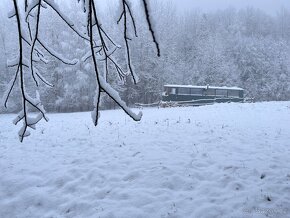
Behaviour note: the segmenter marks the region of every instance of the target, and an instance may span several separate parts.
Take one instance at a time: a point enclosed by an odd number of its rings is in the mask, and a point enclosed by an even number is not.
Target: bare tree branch
[[[124,101],[122,101],[118,94],[102,77],[99,73],[96,56],[95,55],[94,47],[93,40],[94,42],[93,28],[94,24],[96,24],[98,33],[101,39],[101,43],[105,43],[102,37],[102,36],[97,17],[95,5],[93,0],[89,0],[89,19],[88,21],[90,29],[90,44],[92,55],[93,62],[94,66],[94,70],[96,75],[97,84],[96,95],[94,104],[95,108],[93,112],[92,113],[92,117],[94,121],[94,125],[97,125],[99,116],[99,110],[100,90],[102,90],[120,106],[127,115],[131,117],[133,120],[137,121],[141,120],[142,115],[141,111],[138,115],[131,111],[126,105]]]
[[[14,87],[18,76],[19,70],[19,65],[17,64],[18,67],[16,71],[13,79],[9,82],[8,87],[6,91],[3,96],[3,104],[6,109],[7,107],[7,103],[11,94],[12,91]]]
[[[86,13],[86,19],[87,35],[81,33],[75,26],[60,10],[53,0],[36,0],[32,1],[24,0],[24,12],[21,12],[21,8],[17,2],[17,0],[13,0],[14,9],[9,16],[10,18],[15,17],[18,31],[18,46],[19,44],[18,57],[8,63],[8,67],[17,67],[13,79],[9,82],[8,87],[3,97],[4,106],[7,108],[7,103],[17,80],[19,81],[19,85],[22,102],[22,109],[14,121],[15,126],[21,121],[24,123],[18,133],[21,143],[26,136],[30,135],[28,128],[35,129],[36,124],[42,120],[48,121],[38,91],[36,91],[36,97],[32,98],[28,93],[25,86],[29,82],[26,74],[31,74],[33,80],[38,87],[40,82],[50,87],[54,87],[42,75],[37,68],[36,64],[41,62],[46,64],[48,63],[43,54],[44,50],[52,56],[67,65],[73,65],[78,64],[76,60],[68,60],[49,47],[46,42],[41,40],[39,36],[41,9],[49,6],[64,22],[75,33],[86,42],[89,42],[90,49],[81,60],[85,62],[91,58],[96,79],[97,88],[94,103],[95,107],[92,114],[94,125],[97,125],[99,116],[99,108],[101,92],[104,92],[124,110],[133,120],[138,121],[142,118],[142,113],[136,114],[129,108],[107,81],[109,73],[109,67],[113,66],[121,80],[131,74],[136,85],[137,77],[134,72],[131,62],[131,55],[129,43],[130,39],[128,26],[132,25],[132,31],[137,38],[138,35],[135,20],[128,0],[121,0],[122,4],[122,11],[120,17],[117,22],[118,24],[123,18],[123,38],[125,43],[126,61],[128,72],[124,72],[114,57],[115,52],[120,48],[104,29],[99,20],[94,0],[82,0],[84,12]],[[159,46],[156,40],[151,24],[148,10],[146,0],[143,0],[147,23],[158,52],[158,56],[160,55]],[[98,61],[103,63],[104,67],[103,74],[99,69]],[[37,114],[36,117],[31,117],[30,109],[36,110]],[[29,56],[24,52],[28,50]]]
[[[71,29],[75,32],[78,36],[87,41],[89,41],[89,39],[78,31],[74,26],[75,25],[71,23],[68,19],[69,18],[64,17],[59,11],[59,10],[52,5],[49,1],[45,0],[42,0],[51,7],[58,15]]]
[[[157,52],[157,56],[160,57],[160,51],[159,44],[156,39],[154,31],[152,27],[150,16],[148,8],[147,0],[143,0],[144,8],[145,13],[147,22],[149,29],[150,32],[153,39],[153,41],[156,47]]]
[[[30,51],[30,66],[31,72],[33,79],[38,87],[38,83],[35,77],[33,63],[33,55],[36,42],[37,42],[39,29],[40,15],[41,4],[41,0],[39,0],[38,4],[34,7],[33,8],[37,7],[37,12],[36,23],[35,34],[33,38],[32,37],[29,21],[28,24],[29,30],[32,42],[31,48]]]
[[[50,48],[44,44],[45,43],[39,40],[41,39],[37,39],[37,42],[52,56],[59,60],[63,63],[67,65],[73,65],[77,64],[77,60],[67,60],[62,57],[58,53],[54,51]]]
[[[127,33],[127,18],[126,7],[125,0],[122,0],[123,7],[123,11],[124,15],[123,14],[124,24],[124,35],[123,35],[124,37],[126,49],[127,58],[127,62],[129,70],[129,71],[132,75],[134,83],[135,85],[137,82],[134,75],[131,63],[131,58],[129,45],[128,41],[129,39]]]

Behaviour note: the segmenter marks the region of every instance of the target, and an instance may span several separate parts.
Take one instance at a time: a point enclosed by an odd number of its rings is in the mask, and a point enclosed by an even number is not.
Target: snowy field
[[[141,122],[134,122],[121,111],[102,111],[99,126],[94,128],[89,113],[57,114],[49,114],[49,123],[41,123],[36,131],[20,145],[16,134],[20,127],[11,125],[15,115],[0,115],[0,218],[7,218],[136,218],[170,218],[237,217],[241,218],[254,217],[290,217],[290,102],[270,102],[251,104],[219,104],[210,106],[198,107],[156,109],[158,108],[143,109],[144,116]]]

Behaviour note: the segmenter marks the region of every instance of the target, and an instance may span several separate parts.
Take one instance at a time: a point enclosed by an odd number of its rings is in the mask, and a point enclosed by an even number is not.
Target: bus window
[[[191,95],[202,95],[203,93],[203,89],[199,88],[192,88],[191,91]]]
[[[228,96],[231,97],[239,97],[239,90],[228,90]]]
[[[216,96],[227,96],[227,90],[217,89],[216,92]]]
[[[188,88],[178,88],[178,94],[183,95],[190,95],[190,89]]]

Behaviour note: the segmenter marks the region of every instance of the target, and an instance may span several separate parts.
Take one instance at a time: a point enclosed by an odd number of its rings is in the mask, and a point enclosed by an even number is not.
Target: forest
[[[130,106],[139,103],[148,104],[160,101],[163,85],[168,84],[229,86],[237,86],[245,89],[246,97],[252,98],[256,101],[281,101],[290,100],[290,12],[283,7],[274,15],[268,14],[259,9],[249,7],[238,10],[234,8],[205,13],[199,10],[188,11],[181,14],[170,2],[151,1],[150,8],[154,22],[154,29],[160,45],[161,54],[158,58],[143,17],[134,13],[138,35],[130,40],[132,63],[138,79],[137,85],[133,83],[131,75],[121,79],[114,75],[109,75],[108,80],[112,87],[119,91],[121,97]],[[37,64],[46,78],[54,87],[42,85],[38,87],[43,105],[48,112],[63,112],[86,111],[92,110],[95,86],[93,82],[95,76],[92,72],[92,63],[84,58],[86,52],[84,41],[66,26],[52,10],[45,10],[40,21],[40,34],[47,44],[60,54],[70,59],[77,60],[77,65],[67,65],[52,57],[49,58],[49,63]],[[0,10],[8,13],[0,13],[0,94],[4,93],[10,80],[13,78],[14,70],[8,67],[9,61],[14,58],[18,50],[16,34],[17,28],[15,22],[8,19],[9,4],[2,4]],[[102,7],[102,27],[109,29],[115,40],[123,47],[122,30],[117,24],[118,14],[112,6]],[[82,12],[77,6],[77,2],[68,4],[64,2],[61,7],[78,26],[83,18]],[[17,112],[21,109],[21,102],[17,86],[13,91],[7,109],[0,105],[0,113]],[[106,95],[102,93],[100,106],[104,109],[116,108],[116,104]],[[122,63],[125,57],[124,52],[119,52],[116,59]],[[35,90],[34,83],[26,84],[28,92]],[[108,18],[108,14],[114,15]],[[115,67],[109,65],[109,69]],[[137,3],[134,7],[139,7]],[[122,66],[126,70],[126,65]]]

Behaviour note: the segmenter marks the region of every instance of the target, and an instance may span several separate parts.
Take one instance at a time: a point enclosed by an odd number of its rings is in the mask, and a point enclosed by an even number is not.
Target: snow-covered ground
[[[159,218],[242,217],[290,217],[290,102],[270,102],[251,104],[217,104],[212,106],[162,109],[152,108],[143,110],[144,116],[141,122],[134,122],[121,111],[102,111],[99,126],[94,128],[89,113],[57,114],[49,114],[49,123],[41,123],[36,131],[20,145],[17,136],[18,127],[11,125],[15,115],[0,115],[0,218],[63,218],[90,218]]]

